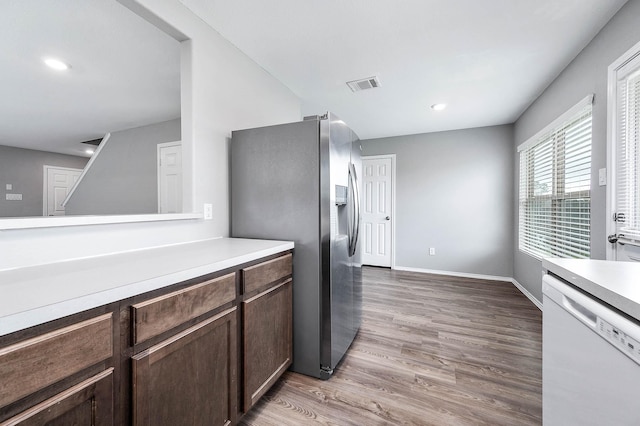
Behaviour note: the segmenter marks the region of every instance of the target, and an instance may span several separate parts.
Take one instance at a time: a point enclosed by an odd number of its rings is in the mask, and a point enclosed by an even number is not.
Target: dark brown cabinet
[[[292,255],[288,254],[244,269],[242,271],[243,300],[242,305],[243,372],[242,407],[244,412],[248,411],[253,405],[278,379],[286,370],[292,361]]]
[[[232,308],[197,324],[133,357],[132,373],[133,379],[133,422],[135,426],[222,425],[234,424],[236,420],[237,364],[237,336],[236,308]]]
[[[53,426],[67,426],[72,425],[85,426],[112,426],[114,421],[113,378],[113,367],[76,385],[33,407],[9,419],[1,425],[38,426],[42,425]]]
[[[286,252],[273,256],[139,295],[8,335],[0,337],[0,426],[19,425],[73,425],[82,426],[143,425],[147,426],[178,425],[233,425],[278,379],[292,362],[292,253]]]
[[[292,360],[292,282],[291,279],[274,287],[243,302],[244,387],[243,392],[244,396],[243,407],[245,412],[273,385],[289,366]]]
[[[27,332],[23,335],[18,333],[14,341],[0,349],[0,421],[2,425],[112,425],[114,416],[113,368],[114,344],[114,329],[113,312],[101,314],[82,313],[82,319],[63,319],[59,324],[47,325],[41,333]]]

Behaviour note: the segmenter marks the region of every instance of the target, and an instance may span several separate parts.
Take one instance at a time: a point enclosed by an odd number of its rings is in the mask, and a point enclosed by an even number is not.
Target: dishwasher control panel
[[[621,330],[599,317],[597,317],[597,332],[604,338],[622,352],[628,356],[638,364],[640,364],[640,343],[635,339],[625,333]]]

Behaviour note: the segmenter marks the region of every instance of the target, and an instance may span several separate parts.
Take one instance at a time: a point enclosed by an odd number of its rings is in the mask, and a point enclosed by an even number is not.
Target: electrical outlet
[[[213,208],[212,204],[205,203],[204,206],[204,218],[205,220],[209,220],[213,219]]]
[[[8,193],[6,195],[6,200],[15,201],[21,201],[22,199],[22,194]]]
[[[434,247],[430,247],[432,248],[429,248],[429,255],[432,256],[436,254],[435,248]]]

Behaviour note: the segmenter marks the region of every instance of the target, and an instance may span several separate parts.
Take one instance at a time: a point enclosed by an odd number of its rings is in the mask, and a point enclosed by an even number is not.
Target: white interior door
[[[392,267],[392,229],[393,217],[392,213],[393,201],[393,161],[393,157],[377,157],[363,157],[362,229],[363,233],[363,243],[362,252],[363,264],[387,267]]]
[[[62,204],[82,173],[82,169],[66,168],[45,165],[43,170],[44,182],[43,186],[44,190],[43,197],[43,216],[61,216],[65,215],[65,208]]]
[[[607,185],[607,232],[609,239],[607,250],[607,259],[622,261],[640,261],[640,58],[640,42],[609,66],[608,73],[609,96],[608,103],[608,145],[609,169]]]
[[[182,213],[182,171],[181,142],[172,142],[168,143],[158,144],[158,213]]]

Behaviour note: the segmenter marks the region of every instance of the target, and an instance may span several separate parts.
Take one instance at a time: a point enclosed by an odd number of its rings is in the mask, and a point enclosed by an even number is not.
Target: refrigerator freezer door
[[[323,379],[329,377],[351,343],[349,338],[351,326],[351,307],[353,303],[352,288],[352,271],[349,265],[348,205],[336,205],[334,187],[339,186],[348,187],[348,166],[350,159],[350,129],[334,115],[328,114],[327,119],[321,121],[320,127],[321,201],[322,257],[322,319],[321,366]],[[324,227],[322,221],[328,221]],[[329,196],[325,202],[325,196]]]
[[[344,122],[333,115],[329,114],[328,119],[329,129],[321,127],[321,141],[326,139],[326,133],[322,133],[322,129],[328,130],[329,174],[329,184],[332,188],[336,185],[344,185],[348,187],[348,201],[346,205],[337,205],[332,199],[327,206],[331,223],[330,242],[328,246],[330,263],[323,262],[323,278],[329,277],[329,281],[323,280],[323,316],[322,367],[327,376],[336,367],[350,346],[360,326],[361,308],[361,281],[355,279],[361,275],[356,270],[358,255],[356,236],[358,223],[359,198],[357,194],[356,169],[352,162],[352,152],[355,135]],[[358,154],[356,163],[360,163]],[[322,165],[328,163],[321,160]]]

